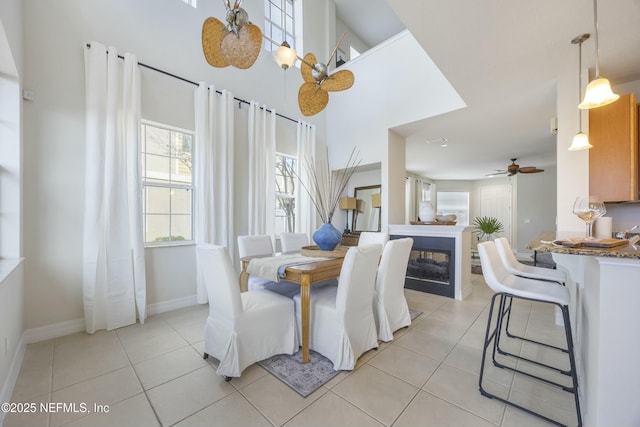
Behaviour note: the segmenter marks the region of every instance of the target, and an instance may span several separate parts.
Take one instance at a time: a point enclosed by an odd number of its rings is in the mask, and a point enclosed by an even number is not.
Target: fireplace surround
[[[410,237],[414,240],[407,267],[405,282],[405,288],[432,293],[458,299],[469,295],[471,291],[471,235],[472,227],[465,226],[425,225],[389,225],[389,233],[391,239]]]

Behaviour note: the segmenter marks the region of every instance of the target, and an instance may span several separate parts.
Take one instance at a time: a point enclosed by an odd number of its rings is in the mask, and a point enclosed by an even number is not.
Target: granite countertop
[[[623,258],[640,259],[640,241],[635,245],[628,244],[611,248],[583,247],[567,247],[558,245],[550,242],[557,239],[566,239],[579,237],[575,233],[549,232],[543,232],[535,239],[529,243],[528,248],[538,252],[544,252],[565,254],[582,255],[602,257],[610,257]]]

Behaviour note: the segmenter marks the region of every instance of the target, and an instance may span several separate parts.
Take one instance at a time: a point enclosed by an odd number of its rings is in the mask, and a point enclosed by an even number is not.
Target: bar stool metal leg
[[[563,424],[522,406],[490,393],[483,387],[484,372],[487,351],[492,342],[492,363],[497,367],[514,371],[557,387],[574,394],[575,403],[578,421],[578,426],[582,426],[578,389],[578,382],[568,307],[560,305],[554,302],[519,297],[506,293],[495,293],[492,297],[485,335],[479,380],[479,389],[482,395],[502,402],[518,408],[532,415],[536,416],[556,425],[563,426]],[[560,350],[568,354],[571,369],[568,371],[504,351],[500,347],[500,338],[505,327],[504,317],[509,316],[512,304],[514,298],[551,304],[560,307],[563,315],[565,334],[567,349],[541,344],[548,347]],[[571,376],[573,386],[569,387],[503,364],[496,360],[496,353],[522,360]],[[491,330],[496,302],[498,302],[498,309],[495,321],[497,326]],[[531,340],[526,341],[538,344],[538,342]]]

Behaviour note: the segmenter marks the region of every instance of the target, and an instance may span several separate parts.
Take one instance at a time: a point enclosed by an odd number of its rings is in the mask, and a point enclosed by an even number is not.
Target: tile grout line
[[[124,344],[122,343],[120,335],[118,334],[116,329],[115,333],[119,344],[126,357],[130,367],[134,373],[142,390],[142,392],[157,421],[160,426],[164,426],[160,419],[158,414],[147,393],[142,383],[136,370],[135,369],[128,353],[124,347]]]

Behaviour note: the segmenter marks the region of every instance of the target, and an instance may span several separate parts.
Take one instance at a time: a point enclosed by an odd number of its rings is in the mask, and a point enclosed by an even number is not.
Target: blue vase
[[[314,242],[316,243],[320,250],[327,251],[333,251],[337,245],[341,242],[342,238],[341,232],[330,223],[325,223],[314,232],[312,237]]]

